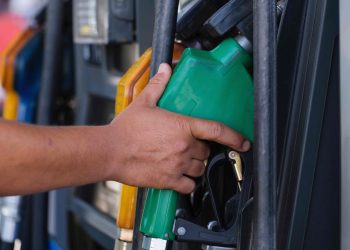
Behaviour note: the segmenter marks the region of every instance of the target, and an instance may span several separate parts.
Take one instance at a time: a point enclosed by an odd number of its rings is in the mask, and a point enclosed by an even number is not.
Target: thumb
[[[166,63],[162,63],[159,67],[157,74],[152,78],[150,80],[148,84],[142,92],[141,97],[140,99],[150,106],[156,106],[157,103],[163,93],[170,78],[172,71],[171,67],[167,64]]]
[[[249,150],[250,146],[250,142],[244,138],[241,134],[220,123],[212,121],[195,118],[188,118],[192,135],[198,139],[212,141],[225,145],[233,149],[243,152]]]

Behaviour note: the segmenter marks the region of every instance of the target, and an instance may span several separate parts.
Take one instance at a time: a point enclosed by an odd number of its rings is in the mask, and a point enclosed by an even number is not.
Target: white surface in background
[[[106,186],[106,187],[115,192],[120,192],[121,186],[121,184],[117,182],[113,181],[107,181],[105,182]]]
[[[0,84],[0,116],[2,116],[4,103],[5,97],[5,92],[2,86]]]
[[[151,242],[150,250],[164,250],[166,249],[166,245],[167,241],[166,240],[158,239],[152,239]]]
[[[166,245],[167,241],[162,239],[152,238],[144,236],[143,235],[142,246],[142,250],[164,250],[166,249]]]
[[[350,249],[350,172],[350,25],[349,27],[350,19],[350,0],[339,0],[340,8],[340,76],[341,120],[341,249],[346,250]]]
[[[0,84],[0,103],[4,101],[5,97],[5,92],[2,86]]]
[[[10,11],[18,14],[30,20],[38,13],[47,2],[49,0],[10,0],[9,3],[9,9]]]

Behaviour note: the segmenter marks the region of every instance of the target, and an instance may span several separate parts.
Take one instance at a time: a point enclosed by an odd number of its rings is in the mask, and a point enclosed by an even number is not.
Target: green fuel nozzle
[[[254,96],[253,81],[248,69],[252,67],[252,59],[249,53],[249,41],[243,37],[238,37],[235,39],[229,38],[225,40],[214,49],[210,51],[205,51],[189,48],[185,50],[176,68],[175,69],[166,89],[159,101],[158,106],[167,110],[189,116],[220,122],[239,132],[252,142],[253,140],[254,128]],[[173,231],[178,195],[174,190],[168,190],[148,189],[146,201],[141,220],[140,230],[145,236],[167,240],[173,240],[175,237]]]

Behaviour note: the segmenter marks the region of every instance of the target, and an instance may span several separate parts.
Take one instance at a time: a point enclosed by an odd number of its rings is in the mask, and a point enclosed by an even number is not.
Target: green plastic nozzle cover
[[[204,51],[190,48],[185,50],[161,98],[158,103],[158,106],[167,110],[189,116],[216,121],[224,124],[239,132],[252,142],[253,140],[254,128],[254,92],[252,79],[247,69],[252,66],[252,57],[233,39],[230,38],[225,40],[212,51]],[[172,231],[177,205],[177,200],[178,194],[172,190],[167,190],[149,189],[147,195],[146,201],[141,220],[140,231],[148,237],[159,238],[166,240],[174,240],[174,235]]]

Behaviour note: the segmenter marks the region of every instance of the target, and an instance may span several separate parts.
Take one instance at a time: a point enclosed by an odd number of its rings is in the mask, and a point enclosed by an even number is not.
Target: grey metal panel
[[[76,75],[76,94],[77,98],[76,102],[77,106],[76,111],[76,124],[80,125],[89,123],[88,119],[92,112],[102,108],[103,107],[92,107],[92,101],[91,96],[93,95],[102,97],[112,101],[115,99],[117,78],[111,78],[111,74],[107,70],[106,48],[107,47],[94,45],[95,51],[99,51],[100,56],[94,56],[96,61],[89,61],[86,55],[86,51],[89,45],[75,45]]]
[[[107,44],[110,42],[129,42],[133,41],[133,36],[134,0],[76,0],[73,1],[74,13],[74,39],[76,43],[89,44]]]
[[[338,34],[338,7],[334,1],[326,0],[310,0],[305,2],[307,6],[304,25],[301,40],[300,55],[292,92],[293,104],[289,112],[287,133],[282,161],[282,169],[279,197],[280,201],[279,212],[280,233],[279,238],[279,249],[303,249],[307,227],[310,217],[310,203],[313,193],[315,173],[319,166],[317,165],[324,113],[332,63],[333,53]]]
[[[72,189],[68,188],[57,190],[49,192],[49,201],[48,221],[49,221],[48,225],[48,229],[49,233],[60,247],[65,250],[70,250],[69,241],[70,243],[69,234],[69,218],[68,220],[69,214],[68,215],[69,209],[68,205],[72,195]]]
[[[79,221],[86,223],[81,225],[88,231],[90,231],[89,235],[92,237],[97,236],[98,233],[103,233],[99,236],[104,235],[111,239],[116,239],[119,237],[120,231],[115,225],[114,220],[103,214],[94,208],[83,201],[76,198],[72,200],[71,209]],[[98,236],[94,239],[104,247],[106,242],[100,241],[102,240]],[[114,241],[109,243],[114,246]]]
[[[350,249],[350,239],[349,235],[350,229],[350,177],[350,104],[350,39],[350,25],[349,27],[350,19],[350,0],[339,0],[340,10],[340,75],[341,121],[341,198],[341,249],[346,250]]]
[[[94,82],[89,82],[87,88],[88,93],[92,94],[105,98],[109,99],[112,101],[114,101],[116,94],[116,85],[108,84],[101,84]],[[114,82],[118,82],[117,78]]]
[[[140,51],[140,55],[141,54],[148,48],[152,46],[152,41],[154,21],[155,11],[155,0],[136,0],[136,39],[139,44]]]

